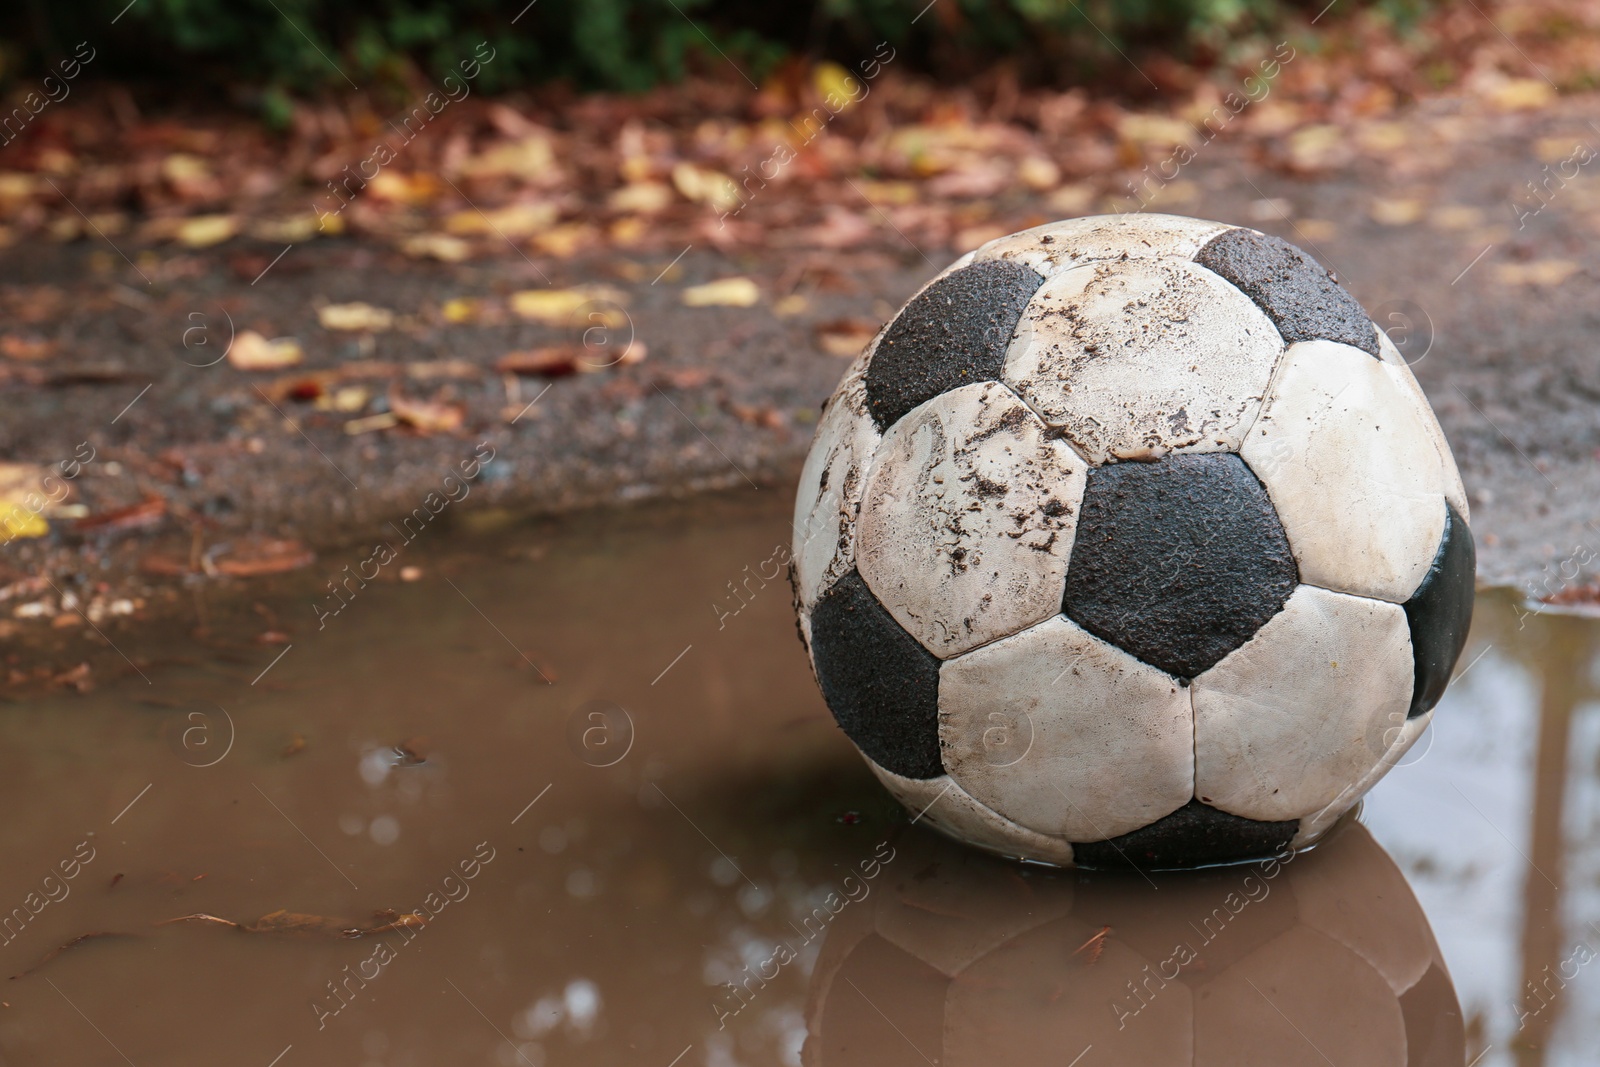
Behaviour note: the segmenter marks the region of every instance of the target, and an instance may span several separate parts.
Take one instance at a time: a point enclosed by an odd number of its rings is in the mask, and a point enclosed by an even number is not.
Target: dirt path
[[[415,260],[361,242],[325,240],[289,249],[235,242],[211,250],[124,260],[104,242],[15,246],[0,253],[12,320],[27,322],[62,353],[47,361],[0,362],[0,454],[17,463],[51,465],[94,452],[74,482],[74,503],[101,525],[52,538],[13,541],[0,558],[5,613],[55,614],[60,590],[108,606],[177,587],[187,570],[238,575],[293,563],[302,544],[316,549],[389,537],[392,523],[422,507],[447,522],[473,521],[490,509],[542,512],[732,487],[786,495],[808,445],[815,413],[844,368],[851,330],[870,330],[954,253],[903,237],[845,252],[787,251],[738,260],[695,246],[678,257],[530,262],[516,256],[460,266]],[[1600,359],[1592,329],[1600,311],[1600,191],[1590,162],[1535,201],[1526,189],[1580,144],[1600,146],[1592,98],[1570,98],[1539,112],[1464,119],[1443,102],[1407,120],[1428,136],[1396,145],[1387,165],[1361,161],[1318,181],[1286,178],[1219,139],[1154,196],[1148,207],[1251,224],[1302,244],[1329,264],[1384,326],[1414,326],[1404,345],[1454,447],[1471,495],[1482,579],[1548,593],[1569,585],[1600,550]],[[555,379],[497,371],[505,355],[579,342],[581,330],[538,325],[505,312],[513,292],[547,286],[600,285],[600,319],[625,307],[606,335],[590,334],[601,362],[625,350],[631,333],[646,359]],[[229,338],[255,326],[300,338],[305,363],[283,373],[242,371],[219,359]],[[392,328],[368,333],[324,329],[317,306],[359,301],[397,313]],[[750,307],[684,307],[685,287],[734,276],[752,278],[759,295]],[[348,411],[378,395],[414,427]]]

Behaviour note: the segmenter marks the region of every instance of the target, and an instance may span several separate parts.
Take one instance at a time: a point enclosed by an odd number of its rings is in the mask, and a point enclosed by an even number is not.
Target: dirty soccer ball
[[[800,629],[822,692],[838,723],[897,799],[952,836],[1004,855],[1059,865],[1176,868],[1237,860],[1311,845],[1391,767],[1424,730],[1466,639],[1473,599],[1474,552],[1464,491],[1445,438],[1403,358],[1331,274],[1291,244],[1246,228],[1173,216],[1135,215],[1070,219],[999,239],[956,261],[899,312],[847,372],[823,415],[797,491],[793,572]]]
[[[1123,1067],[1461,1067],[1468,1057],[1460,1003],[1429,923],[1399,869],[1359,822],[1344,822],[1315,853],[1153,882],[1108,875],[1018,877],[1011,867],[923,833],[903,834],[893,842],[897,853],[865,899],[846,908],[829,927],[812,973],[801,1062],[806,1067],[858,1067],[929,1062],[948,1067],[1066,1067],[1087,1048],[1079,1067],[1108,1063]]]

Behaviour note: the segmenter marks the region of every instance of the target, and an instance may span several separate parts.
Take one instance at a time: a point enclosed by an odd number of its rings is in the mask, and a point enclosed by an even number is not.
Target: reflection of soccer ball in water
[[[1472,606],[1474,558],[1465,495],[1447,444],[1406,363],[1335,278],[1295,247],[1251,230],[1178,217],[1149,215],[1072,219],[1000,239],[959,260],[912,299],[849,370],[823,415],[798,491],[793,572],[801,627],[821,689],[838,722],[894,794],[949,834],[1003,854],[1059,864],[1175,867],[1238,859],[1311,844],[1398,760],[1426,726],[1465,641]]]
[[[1258,864],[1163,877],[1158,889],[1129,874],[1066,875],[1038,870],[1020,878],[1016,869],[922,833],[904,834],[868,898],[841,911],[828,931],[810,982],[804,1067],[848,1067],[932,1063],[953,1067],[1070,1064],[1089,1046],[1081,1067],[1325,1067],[1328,1063],[1366,1067],[1460,1067],[1466,1060],[1464,1026],[1453,986],[1427,921],[1399,870],[1359,823],[1341,823],[1316,852]]]

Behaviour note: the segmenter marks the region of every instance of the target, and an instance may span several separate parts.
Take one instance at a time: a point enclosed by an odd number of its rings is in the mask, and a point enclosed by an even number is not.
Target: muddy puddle
[[[643,1065],[1061,1064],[1592,1065],[1600,1017],[1600,626],[1571,618],[1522,615],[1509,597],[1485,596],[1461,667],[1429,734],[1328,845],[1288,862],[1148,880],[1026,870],[971,855],[907,824],[833,726],[808,674],[780,577],[787,499],[768,493],[547,524],[464,530],[406,549],[419,580],[374,583],[337,602],[321,583],[372,552],[324,555],[314,575],[272,588],[260,611],[289,645],[197,641],[192,618],[161,638],[170,653],[89,692],[34,697],[0,708],[0,970],[0,1064]]]

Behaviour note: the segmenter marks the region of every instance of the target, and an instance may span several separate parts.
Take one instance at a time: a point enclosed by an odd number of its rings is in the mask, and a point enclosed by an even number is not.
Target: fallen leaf
[[[1491,87],[1485,94],[1487,100],[1497,108],[1504,111],[1532,110],[1547,106],[1555,100],[1556,90],[1543,79],[1525,79],[1507,79]]]
[[[1496,272],[1498,280],[1503,284],[1521,286],[1558,286],[1582,268],[1576,261],[1561,259],[1551,259],[1521,263],[1507,263],[1497,265]]]
[[[342,428],[347,435],[358,435],[379,430],[391,428],[400,424],[399,418],[392,412],[381,412],[373,415],[347,421]]]
[[[389,169],[382,171],[369,182],[365,190],[376,199],[403,204],[415,205],[426,204],[435,198],[443,187],[437,177],[430,173],[421,172],[408,174]]]
[[[1290,167],[1295,170],[1307,173],[1328,169],[1347,161],[1351,155],[1348,136],[1341,127],[1329,124],[1317,124],[1299,129],[1288,138],[1287,145]]]
[[[563,377],[582,371],[580,360],[584,350],[578,345],[560,345],[508,352],[495,362],[495,371],[524,376]]]
[[[270,340],[255,330],[243,330],[238,333],[227,353],[228,362],[237,369],[246,371],[265,370],[277,370],[299,364],[303,358],[303,351],[297,340],[291,337],[283,337]]]
[[[818,342],[824,351],[831,355],[843,358],[852,358],[859,354],[878,332],[881,325],[870,320],[845,318],[821,323],[814,327]]]
[[[318,410],[331,410],[343,413],[351,413],[359,411],[366,407],[371,397],[369,390],[360,386],[345,386],[328,393],[324,393],[315,398],[314,407]]]
[[[673,189],[663,183],[652,181],[631,182],[612,192],[608,198],[608,205],[612,210],[625,213],[656,214],[670,206],[673,200]]]
[[[308,747],[305,738],[296,732],[293,736],[290,742],[284,749],[282,754],[285,758],[294,756],[302,752]]]
[[[1075,950],[1073,955],[1086,954],[1085,965],[1094,965],[1102,956],[1107,938],[1112,931],[1112,927],[1108,925],[1103,927]]]
[[[257,239],[274,243],[300,243],[316,237],[321,230],[317,214],[308,213],[277,218],[262,219],[251,224],[248,230],[249,234]]]
[[[1481,209],[1464,205],[1446,204],[1438,207],[1429,216],[1428,222],[1433,228],[1446,231],[1470,230],[1483,224],[1483,213]]]
[[[551,138],[541,132],[526,135],[516,140],[501,142],[481,154],[466,158],[460,165],[460,173],[468,177],[514,177],[541,183],[558,175]]]
[[[35,538],[47,535],[49,526],[42,513],[50,501],[44,493],[44,479],[48,473],[45,468],[27,464],[0,462],[0,541],[18,537]]]
[[[738,276],[718,280],[687,288],[681,294],[682,303],[689,307],[709,307],[713,306],[750,307],[759,302],[760,291],[756,283],[748,277]]]
[[[135,504],[87,516],[76,521],[74,528],[80,531],[95,530],[110,532],[120,532],[151,527],[160,524],[167,511],[167,500],[163,497],[153,494]]]
[[[444,223],[448,233],[461,236],[484,235],[510,239],[526,238],[549,228],[560,215],[557,206],[547,202],[529,203],[525,202],[485,211],[473,209],[453,213]]]
[[[393,326],[394,314],[392,310],[375,306],[364,302],[353,302],[342,304],[329,304],[318,309],[318,321],[324,328],[337,331],[354,331],[377,332],[387,331]]]
[[[707,384],[713,377],[708,369],[701,367],[667,368],[656,375],[655,380],[658,385],[682,390],[696,388]]]
[[[242,923],[207,913],[195,913],[157,922],[156,926],[193,922],[227,927],[244,933],[295,936],[325,936],[352,939],[410,928],[420,929],[426,927],[428,920],[419,913],[400,913],[388,908],[374,912],[372,922],[365,926],[309,913],[296,913],[281,908],[250,923]]]
[[[786,421],[782,413],[770,405],[744,405],[728,400],[723,406],[741,422],[769,429],[779,429],[785,426]]]
[[[1081,215],[1090,210],[1095,198],[1095,192],[1092,187],[1081,184],[1067,184],[1053,191],[1046,202],[1051,210],[1066,218]]]
[[[58,342],[34,335],[0,334],[0,353],[9,358],[22,361],[38,361],[56,354],[59,348]]]
[[[522,318],[555,326],[602,325],[618,330],[627,324],[627,315],[621,310],[627,296],[616,289],[598,286],[565,289],[544,289],[519,291],[512,294],[508,302],[511,311]],[[602,321],[591,321],[591,315],[599,315]]]
[[[1017,176],[1022,183],[1037,192],[1042,192],[1054,189],[1060,183],[1061,173],[1059,166],[1051,160],[1040,156],[1028,156],[1019,162],[1017,169]]]
[[[416,400],[406,397],[395,390],[391,390],[388,398],[390,410],[399,421],[422,433],[449,432],[460,428],[464,421],[465,410],[462,405],[440,401]]]
[[[95,931],[75,937],[48,952],[31,966],[19,973],[11,976],[13,980],[22,978],[32,973],[63,953],[81,944],[91,941],[112,938],[129,938],[141,935],[112,931]],[[112,885],[116,884],[114,879]]]
[[[229,240],[239,232],[240,224],[237,217],[230,215],[205,215],[185,219],[174,229],[174,240],[188,248],[205,248]]]
[[[685,162],[679,162],[673,168],[671,174],[673,184],[680,194],[690,201],[705,204],[718,212],[726,212],[738,207],[742,203],[737,186],[732,179],[721,173]]]
[[[1369,207],[1369,213],[1373,220],[1382,225],[1393,226],[1409,225],[1418,221],[1424,213],[1425,205],[1421,199],[1399,198],[1378,198],[1373,200]]]
[[[533,237],[532,242],[536,249],[557,258],[570,258],[579,251],[594,244],[598,240],[599,231],[589,224],[576,222],[554,227]]]
[[[403,253],[411,257],[420,259],[431,258],[441,262],[452,263],[462,262],[469,257],[472,249],[470,244],[461,238],[444,234],[420,234],[404,239],[400,244],[400,248]]]
[[[454,324],[469,324],[475,322],[482,315],[483,307],[483,301],[470,298],[452,298],[441,305],[441,316],[448,322]]]

